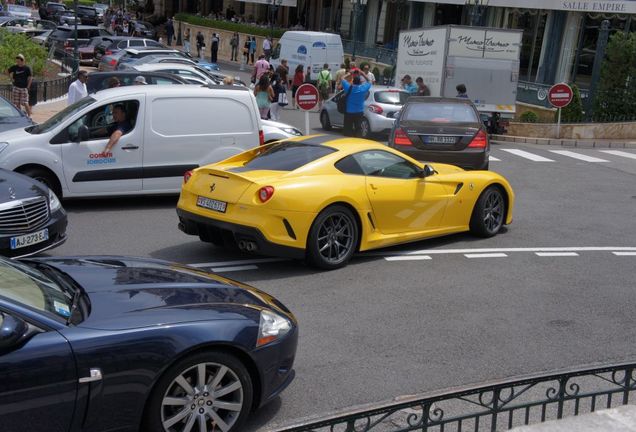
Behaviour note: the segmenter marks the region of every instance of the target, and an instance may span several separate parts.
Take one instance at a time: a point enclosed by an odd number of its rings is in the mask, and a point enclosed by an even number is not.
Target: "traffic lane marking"
[[[523,150],[515,149],[501,149],[501,150],[521,157],[527,159],[538,162],[555,162],[554,160],[543,157]]]
[[[223,267],[211,268],[210,270],[215,273],[220,272],[228,272],[241,271],[252,270],[256,270],[259,268],[255,265],[243,265],[241,266],[235,266]]]
[[[615,150],[600,150],[601,152],[627,158],[636,159],[636,154]]]
[[[417,255],[415,256],[397,256],[385,257],[386,262],[387,261],[408,261],[425,260],[429,260],[433,259],[430,256],[426,255]]]
[[[535,252],[536,255],[540,257],[568,257],[579,256],[579,254],[575,252]]]
[[[489,156],[489,161],[501,161],[501,160],[495,157],[491,156]]]
[[[216,262],[200,263],[188,264],[189,266],[199,268],[205,268],[224,267],[237,265],[254,264],[276,262],[289,261],[285,258],[257,258],[255,259],[238,260],[230,261],[222,261]]]
[[[473,259],[474,258],[496,258],[507,257],[508,255],[504,253],[470,253],[468,254],[464,254],[465,257]]]
[[[549,150],[550,152],[561,155],[584,161],[594,163],[605,163],[610,162],[607,160],[581,154],[566,150]]]
[[[614,255],[619,256],[636,256],[636,251],[634,252],[612,252]]]

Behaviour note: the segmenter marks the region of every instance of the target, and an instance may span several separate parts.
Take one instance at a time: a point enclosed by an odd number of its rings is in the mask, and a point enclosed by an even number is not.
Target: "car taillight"
[[[105,55],[111,55],[112,53],[112,51],[110,50],[106,50],[105,53]]]
[[[189,170],[185,172],[183,178],[183,183],[186,184],[192,176],[192,174],[193,174],[191,170]]]
[[[381,114],[383,113],[383,109],[379,106],[374,104],[370,104],[368,107],[369,111],[370,111],[376,114]]]
[[[117,60],[116,59],[112,59],[109,64],[112,66],[115,66],[117,64]]]
[[[261,202],[265,203],[266,202],[273,196],[274,192],[274,188],[271,186],[266,186],[261,188],[260,188],[258,192],[258,196]]]
[[[488,141],[487,140],[487,136],[483,130],[479,130],[470,143],[467,147],[470,148],[486,148],[487,146]]]
[[[265,144],[265,140],[264,133],[262,130],[259,130],[259,145],[263,145]]]
[[[406,134],[402,128],[398,128],[395,130],[394,139],[394,144],[399,145],[410,146],[414,145],[410,139],[407,134]]]

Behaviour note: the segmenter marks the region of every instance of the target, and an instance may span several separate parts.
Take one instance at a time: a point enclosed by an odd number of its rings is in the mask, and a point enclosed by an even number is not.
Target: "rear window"
[[[78,12],[81,12],[85,14],[86,15],[94,16],[97,14],[95,9],[91,8],[84,8],[80,6],[79,8],[78,6]]]
[[[380,91],[374,93],[374,98],[375,102],[384,104],[403,105],[405,104],[409,96],[409,93],[395,90],[391,90],[389,91]]]
[[[321,158],[336,151],[335,149],[329,147],[314,145],[310,145],[299,143],[287,142],[273,145],[264,149],[242,167],[232,169],[233,172],[238,172],[258,170],[292,171]]]
[[[475,110],[469,105],[462,103],[455,103],[434,102],[430,103],[414,103],[406,105],[406,109],[402,116],[402,120],[431,122],[440,123],[475,123],[479,122]]]
[[[51,37],[55,39],[65,39],[70,37],[71,35],[71,29],[66,30],[62,29],[57,29],[52,33]]]

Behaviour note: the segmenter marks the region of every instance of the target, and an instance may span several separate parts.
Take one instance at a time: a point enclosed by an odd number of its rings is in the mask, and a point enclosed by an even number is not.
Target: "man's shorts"
[[[14,86],[12,89],[12,102],[15,106],[19,107],[28,105],[29,97],[27,88],[19,88]]]

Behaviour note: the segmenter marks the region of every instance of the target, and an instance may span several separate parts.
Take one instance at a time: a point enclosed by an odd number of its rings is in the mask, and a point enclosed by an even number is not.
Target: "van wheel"
[[[330,122],[329,116],[327,112],[328,111],[323,110],[321,113],[320,118],[321,125],[324,130],[328,131],[332,130],[332,126]]]
[[[61,199],[62,195],[61,187],[59,182],[55,175],[48,171],[44,169],[38,168],[27,168],[19,172],[40,182],[47,186],[50,189]]]

